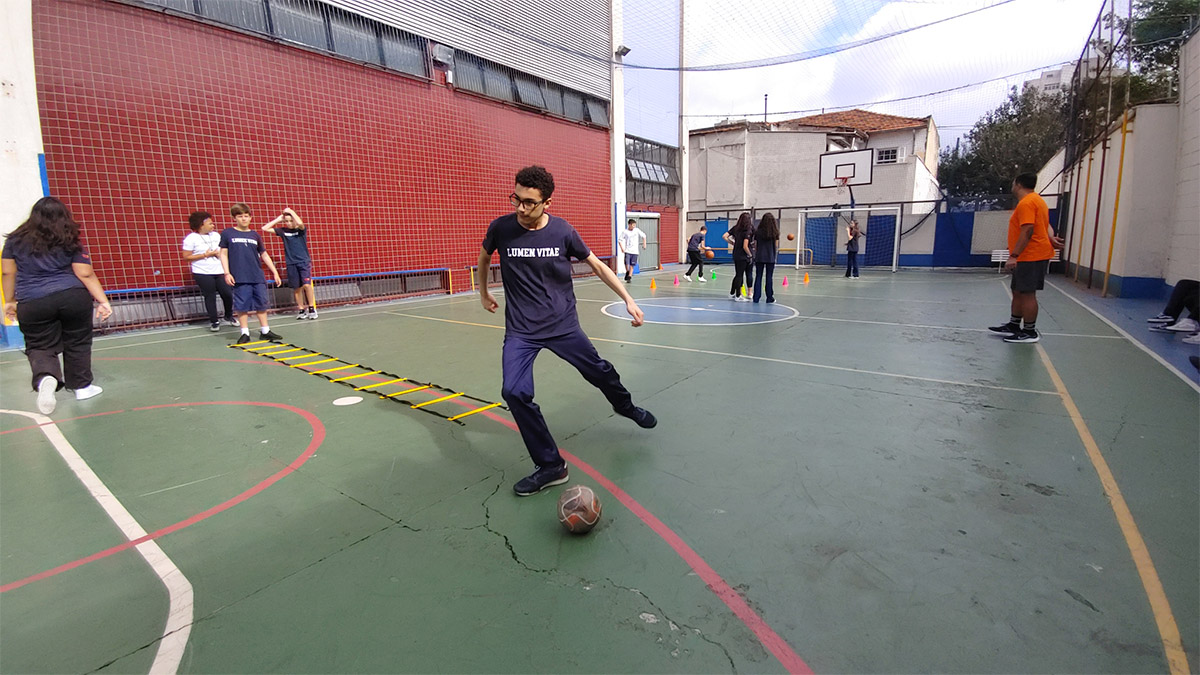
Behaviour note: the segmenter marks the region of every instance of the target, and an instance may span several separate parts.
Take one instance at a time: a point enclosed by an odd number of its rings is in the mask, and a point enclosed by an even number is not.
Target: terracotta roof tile
[[[877,113],[855,109],[801,117],[777,123],[780,127],[799,126],[809,126],[852,129],[867,132],[874,132],[927,126],[927,119],[903,117]]]

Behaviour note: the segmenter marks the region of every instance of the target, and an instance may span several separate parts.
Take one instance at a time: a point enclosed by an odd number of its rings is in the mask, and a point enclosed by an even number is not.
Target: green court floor
[[[18,351],[0,353],[0,673],[85,672],[315,673],[599,673],[848,672],[1117,673],[1197,670],[1200,659],[1200,401],[1197,391],[1066,294],[1051,287],[1041,293],[1040,345],[1007,345],[984,328],[1008,317],[1005,280],[993,272],[868,271],[857,281],[828,270],[811,271],[807,286],[789,269],[776,270],[777,305],[734,303],[727,297],[730,269],[718,267],[716,282],[674,284],[675,270],[636,276],[631,288],[653,322],[638,328],[611,316],[614,294],[594,279],[576,283],[583,328],[660,425],[648,431],[619,416],[572,368],[547,352],[538,359],[536,398],[571,466],[571,483],[592,486],[605,506],[600,526],[586,537],[567,534],[556,521],[557,488],[522,499],[510,487],[533,467],[502,406],[451,422],[443,418],[477,408],[450,400],[414,410],[411,406],[453,392],[499,402],[503,315],[484,312],[474,294],[325,310],[318,321],[272,318],[284,341],[360,367],[442,386],[388,399],[304,372],[321,369],[229,347],[236,333],[193,327],[98,338],[94,352],[99,397],[80,403],[62,393],[52,423],[36,416],[27,363]]]

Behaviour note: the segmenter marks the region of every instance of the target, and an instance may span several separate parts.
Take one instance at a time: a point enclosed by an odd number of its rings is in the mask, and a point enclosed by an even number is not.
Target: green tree
[[[961,144],[952,149],[943,150],[939,159],[939,180],[944,191],[952,197],[970,198],[1009,193],[1013,176],[1021,172],[1037,172],[1061,147],[1064,133],[1063,99],[1061,95],[1042,93],[1032,86],[1019,91],[1014,86],[1005,101],[978,121],[968,133]]]

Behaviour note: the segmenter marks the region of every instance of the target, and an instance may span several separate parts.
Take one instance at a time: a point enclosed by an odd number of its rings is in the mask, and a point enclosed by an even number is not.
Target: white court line
[[[647,323],[678,325],[727,325],[731,326],[750,325],[794,318],[801,320],[810,320],[853,323],[950,331],[954,332],[991,333],[988,329],[916,324],[868,320],[825,317],[814,315],[802,315],[797,312],[793,317],[776,318],[769,321],[720,324],[678,323],[647,320]],[[691,309],[701,311],[763,315],[756,312],[702,308],[691,308],[674,305],[652,305],[635,298],[639,305],[678,309]],[[1105,339],[1123,339],[1117,335],[1106,335],[1042,332],[1048,336]],[[616,316],[605,311],[608,306],[623,303],[603,300],[587,300],[591,302],[604,302],[607,306],[601,310],[606,316],[619,319],[628,319],[628,317]],[[795,310],[787,305],[776,303],[780,306]]]
[[[651,348],[761,361],[868,375],[911,380],[940,384],[986,389],[1058,396],[1058,391],[1037,390],[941,379],[851,368],[782,359],[658,344],[653,344],[588,336],[590,340],[604,342]],[[395,312],[388,312],[397,316],[501,330],[506,328],[502,326]]]
[[[1178,377],[1196,391],[1200,393],[1200,384],[1188,377],[1173,365],[1120,327],[1081,301],[1075,298],[1051,281],[1047,281],[1048,284],[1060,293],[1086,310],[1108,325],[1122,336]]]
[[[193,613],[193,590],[191,584],[154,540],[148,540],[134,547],[163,583],[169,593],[169,606],[167,619],[155,658],[149,671],[152,675],[176,673],[184,653],[192,625]],[[26,411],[0,409],[0,413],[5,413],[26,417],[36,422],[43,433],[112,521],[130,541],[146,536],[146,532],[81,457],[49,417]]]

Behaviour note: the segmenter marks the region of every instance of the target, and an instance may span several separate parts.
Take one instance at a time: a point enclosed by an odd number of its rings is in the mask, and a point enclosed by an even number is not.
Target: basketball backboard
[[[851,186],[871,184],[874,161],[874,149],[867,149],[824,153],[820,155],[819,188],[837,188],[838,179],[845,179],[845,184]]]

